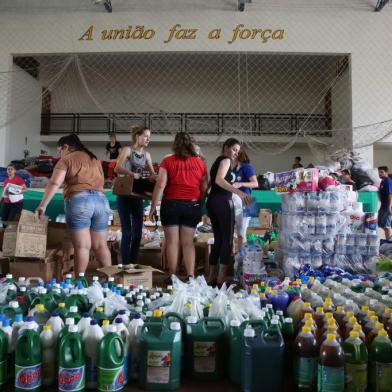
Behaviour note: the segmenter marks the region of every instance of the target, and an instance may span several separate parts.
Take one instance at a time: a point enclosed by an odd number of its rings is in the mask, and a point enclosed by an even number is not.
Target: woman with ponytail
[[[197,224],[201,221],[202,209],[208,185],[208,176],[206,166],[195,150],[192,139],[188,133],[181,132],[176,135],[173,146],[173,154],[165,157],[160,166],[157,182],[153,192],[150,219],[152,219],[158,202],[163,192],[160,214],[162,225],[164,229],[166,244],[166,257],[170,273],[176,275],[180,250],[182,251],[186,272],[189,277],[194,275],[195,258],[194,235]]]
[[[103,192],[104,177],[101,164],[93,153],[86,148],[74,133],[60,138],[57,145],[61,158],[56,165],[41,202],[35,213],[40,217],[44,214],[47,206],[59,188],[64,184],[63,192],[65,204],[65,212],[67,225],[70,231],[75,254],[75,273],[84,272],[87,268],[91,249],[93,250],[97,259],[101,266],[106,266],[111,264],[110,252],[107,246],[107,229],[110,212],[109,204]]]

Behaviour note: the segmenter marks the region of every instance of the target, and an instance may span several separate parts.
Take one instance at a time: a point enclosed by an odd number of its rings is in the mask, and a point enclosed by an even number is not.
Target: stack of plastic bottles
[[[379,242],[377,234],[377,214],[367,214],[362,211],[362,204],[349,199],[349,192],[314,192],[310,193],[290,193],[282,195],[282,213],[280,238],[280,245],[283,251],[283,268],[286,274],[292,277],[305,265],[310,265],[314,270],[324,265],[340,267],[349,272],[358,273],[365,273],[374,272],[379,250]]]
[[[290,385],[302,391],[370,391],[391,391],[390,372],[392,365],[392,283],[387,277],[372,281],[350,280],[336,276],[321,282],[313,277],[293,281],[286,277],[282,282],[272,278],[252,287],[250,293],[244,292],[234,293],[231,288],[218,289],[207,286],[202,278],[191,280],[186,284],[174,279],[173,286],[148,290],[142,286],[127,288],[110,278],[101,285],[96,276],[89,283],[81,273],[75,281],[69,275],[61,284],[53,280],[45,285],[31,286],[29,280],[20,278],[16,283],[9,274],[0,286],[1,309],[0,318],[0,385],[3,390],[11,390],[12,383],[17,391],[38,391],[56,385],[62,391],[81,391],[85,389],[107,391],[122,390],[125,385],[138,385],[147,390],[173,390],[179,387],[184,373],[191,380],[217,381],[227,378],[247,391],[279,391]]]

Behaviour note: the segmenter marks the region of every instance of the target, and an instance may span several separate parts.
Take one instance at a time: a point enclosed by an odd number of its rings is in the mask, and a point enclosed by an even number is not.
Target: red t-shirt
[[[7,184],[12,184],[20,186],[26,185],[25,184],[24,180],[20,177],[16,175],[15,175],[13,179],[5,178],[4,183],[4,188],[5,188]],[[10,203],[10,199],[7,197],[3,197],[3,202],[8,203]]]
[[[169,157],[164,158],[160,166],[161,167],[167,170],[168,180],[164,192],[164,198],[168,199],[183,200],[197,200],[200,198],[201,190],[201,182],[203,177],[207,175],[206,165],[202,159],[198,157],[189,157],[184,160],[180,159],[174,155],[167,156]]]

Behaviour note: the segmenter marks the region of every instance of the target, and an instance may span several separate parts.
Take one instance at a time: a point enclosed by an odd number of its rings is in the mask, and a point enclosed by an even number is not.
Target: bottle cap
[[[72,279],[72,274],[66,274],[66,279]]]
[[[90,318],[90,316],[91,318],[90,313],[86,312],[84,313],[83,314],[83,318]]]
[[[305,326],[309,326],[307,327],[312,326],[313,326],[313,321],[309,319],[308,318],[305,322]]]
[[[311,332],[311,328],[310,328],[306,326],[305,325],[302,329],[302,332],[306,333],[310,333]]]
[[[379,330],[378,332],[378,336],[380,336],[384,337],[388,336],[387,332],[383,329],[384,330]]]
[[[271,321],[271,325],[278,325],[279,324],[279,320],[277,319],[272,319]]]
[[[281,316],[283,316],[283,311],[279,310],[277,310],[276,313],[276,315]]]
[[[97,276],[93,276],[92,279],[92,281],[96,282],[94,281],[99,281],[99,277]]]
[[[60,308],[65,308],[65,303],[59,303],[58,306]]]
[[[103,320],[102,322],[102,326],[109,326],[110,325],[110,321],[108,320]]]
[[[161,310],[154,310],[152,316],[155,317],[162,317],[163,313]]]
[[[114,277],[110,276],[109,278],[108,276],[108,282],[114,282]]]
[[[6,274],[6,279],[12,279],[13,277],[13,275],[11,274]]]
[[[15,322],[22,322],[23,320],[23,315],[21,314],[16,314],[15,318]]]
[[[324,311],[322,307],[317,307],[316,310],[317,313],[324,313]]]
[[[284,319],[284,323],[289,323],[289,324],[293,323],[293,319],[289,317],[288,317]]]
[[[248,338],[252,338],[255,337],[255,330],[252,328],[245,328],[244,333],[244,337]]]
[[[90,321],[90,325],[93,326],[98,324],[98,321],[93,319],[93,320]]]
[[[239,327],[241,323],[240,322],[240,321],[236,319],[232,319],[230,322],[230,327]]]
[[[78,327],[75,325],[70,325],[68,330],[70,333],[74,333],[78,332]]]
[[[344,306],[337,306],[337,311],[342,312],[344,312]]]
[[[369,307],[367,306],[361,306],[361,310],[364,311],[368,311],[369,309]]]
[[[133,319],[140,319],[141,318],[141,314],[139,313],[135,313],[133,317]]]
[[[381,323],[376,323],[375,328],[378,330],[384,329],[384,325]]]
[[[26,280],[26,278],[24,277],[19,277],[18,280],[18,282],[25,282]]]
[[[44,311],[45,309],[44,304],[37,304],[36,306],[36,310],[39,311]]]
[[[312,305],[308,302],[304,302],[304,306],[302,307],[306,308],[310,308],[311,306]]]
[[[70,308],[70,312],[73,313],[77,313],[78,311],[78,307],[76,306],[71,306]]]
[[[331,341],[336,340],[336,336],[333,334],[327,334],[327,339]]]
[[[51,329],[51,325],[49,324],[47,324],[43,326],[43,330],[46,331],[52,330]]]
[[[328,331],[336,331],[337,329],[336,325],[328,325],[327,328]]]
[[[259,293],[259,297],[265,299],[263,298],[267,298],[266,297],[265,293],[261,293],[263,292]]]
[[[349,323],[356,323],[357,321],[358,320],[354,317],[350,317],[349,319]]]
[[[305,319],[312,319],[313,317],[312,318],[312,313],[305,313],[304,316]]]
[[[360,331],[361,333],[362,329],[361,325],[356,323],[356,324],[353,325],[353,330],[359,333]]]
[[[115,319],[115,323],[118,324],[124,323],[123,322],[122,318],[119,317]]]
[[[174,331],[181,331],[181,324],[178,322],[171,322],[170,325],[170,329]]]
[[[65,324],[70,326],[75,324],[75,319],[73,318],[66,318],[65,323]]]
[[[96,310],[96,312],[103,312],[104,311],[103,307],[97,307]]]
[[[79,272],[79,277],[84,277],[85,275],[85,273],[83,272]]]
[[[10,301],[9,306],[15,309],[19,307],[19,303],[16,301]]]

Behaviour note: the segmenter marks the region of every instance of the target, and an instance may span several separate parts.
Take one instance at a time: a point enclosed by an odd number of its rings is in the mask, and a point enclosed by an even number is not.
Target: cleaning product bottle
[[[12,325],[12,348],[13,352],[15,349],[16,342],[18,335],[19,337],[19,332],[20,328],[24,325],[23,317],[21,314],[17,314],[15,320]]]
[[[139,313],[136,313],[130,323],[128,328],[130,340],[130,344],[129,357],[128,361],[129,363],[129,379],[139,379],[140,361],[140,339],[141,329],[144,324],[144,322]]]
[[[58,379],[59,391],[70,391],[75,392],[80,391],[84,391],[85,385],[85,358],[82,338],[78,332],[78,329],[76,325],[70,325],[68,331],[61,340],[59,348],[59,364]]]
[[[32,316],[38,324],[39,326],[39,333],[42,329],[43,325],[45,325],[50,317],[50,313],[47,309],[46,311],[44,304],[38,303],[28,314],[28,316]]]
[[[75,283],[76,283],[76,285],[79,283],[81,283],[83,287],[87,288],[88,287],[88,283],[86,278],[85,277],[85,273],[83,272],[79,272],[79,275]]]
[[[64,336],[68,333],[69,329],[70,326],[75,325],[75,320],[72,318],[68,318],[65,320],[65,324],[63,328],[60,332],[58,336],[57,345],[59,349],[62,340]]]
[[[40,335],[42,351],[42,385],[47,387],[55,383],[56,377],[56,341],[54,337],[53,331],[51,329],[51,325],[47,324],[48,325],[44,325],[43,330]]]
[[[104,312],[104,308],[102,307],[97,307],[94,312],[93,315],[93,319],[97,320],[100,325],[102,325],[103,320],[107,319],[107,318]]]
[[[371,392],[386,392],[391,391],[392,383],[392,377],[391,373],[392,365],[392,343],[385,330],[380,330],[377,337],[373,341],[369,353],[369,388]]]
[[[104,336],[104,334],[101,328],[96,320],[91,320],[89,328],[85,329],[83,336],[84,345],[86,358],[86,385],[87,389],[97,389],[98,385],[98,347],[100,343]]]
[[[59,335],[64,326],[64,322],[63,321],[59,314],[57,312],[53,312],[51,316],[47,322],[48,323],[46,324],[51,326],[51,330],[53,334],[55,341],[56,343]]]
[[[343,392],[345,387],[344,370],[344,353],[341,345],[337,342],[335,334],[328,334],[326,339],[322,344],[320,350],[320,360],[318,368],[318,392],[325,392],[330,391],[339,392]]]
[[[295,381],[295,385],[298,391],[305,392],[314,392],[317,386],[317,367],[319,356],[318,343],[310,328],[305,326],[295,339],[293,351],[294,355],[295,367],[294,375]]]
[[[15,358],[15,392],[22,392],[27,390],[31,392],[40,392],[42,382],[41,373],[42,355],[40,337],[38,333],[34,329],[34,325],[30,322],[22,333],[18,338],[16,343]]]
[[[91,317],[89,313],[84,313],[83,316],[78,323],[78,329],[79,333],[83,336],[84,333],[86,329],[87,329],[90,327]]]
[[[57,313],[64,321],[68,316],[69,310],[64,302],[60,302],[62,303],[59,303],[57,309],[56,307],[55,313]]]
[[[360,338],[358,332],[354,330],[350,332],[350,336],[345,341],[342,346],[345,356],[345,392],[362,392],[366,390],[368,384],[367,380],[368,370],[368,352],[366,346]]]
[[[292,318],[285,318],[283,322],[282,330],[281,330],[284,340],[285,345],[284,350],[284,367],[285,373],[292,374],[293,368],[292,370],[293,359],[292,361],[293,353],[293,345],[295,337],[295,332]]]
[[[12,368],[8,369],[9,364],[7,363],[8,353],[8,338],[5,332],[0,329],[0,389],[7,381],[7,376]]]
[[[228,373],[230,381],[236,384],[241,384],[241,366],[239,366],[238,359],[241,355],[243,335],[243,330],[240,323],[237,319],[230,320],[229,335],[229,350],[228,354],[229,366]],[[195,323],[198,321],[194,318]]]
[[[79,322],[81,318],[81,316],[79,312],[78,311],[78,307],[76,306],[70,306],[70,310],[67,317],[72,318],[75,320],[75,324],[76,326]]]
[[[102,323],[102,330],[105,336],[107,334],[109,330],[110,322],[109,320],[103,320]],[[97,319],[96,321],[98,322]]]
[[[6,317],[6,318],[10,320],[11,324],[15,321],[16,315],[20,314],[23,315],[23,311],[19,305],[18,301],[13,301],[9,302],[8,306],[3,307],[2,312]]]
[[[4,318],[2,322],[2,326],[0,328],[6,335],[8,340],[8,346],[7,344],[8,349],[7,356],[7,360],[8,366],[7,364],[8,372],[8,376],[12,378],[12,368],[14,364],[13,351],[14,351],[12,343],[12,340],[13,330],[8,319]]]
[[[120,336],[124,344],[124,351],[125,349],[124,356],[124,385],[128,384],[129,370],[129,361],[130,341],[130,337],[129,332],[125,325],[120,317],[115,318],[115,325],[117,332]]]
[[[182,332],[180,322],[171,322],[169,326],[165,323],[157,322],[148,322],[142,327],[141,334],[141,354],[140,383],[142,388],[152,390],[176,390],[180,385],[182,338]]]
[[[124,358],[125,352],[124,345],[121,338],[116,331],[116,327],[113,325],[108,325],[108,333],[101,339],[98,350],[98,391],[119,391],[123,390],[124,376],[123,372],[124,368]]]
[[[19,329],[18,336],[20,336],[26,328],[27,330],[28,328],[29,327],[27,326],[32,325],[34,330],[35,330],[37,333],[39,329],[39,325],[36,322],[34,318],[30,316],[26,318],[25,322],[21,325]]]

